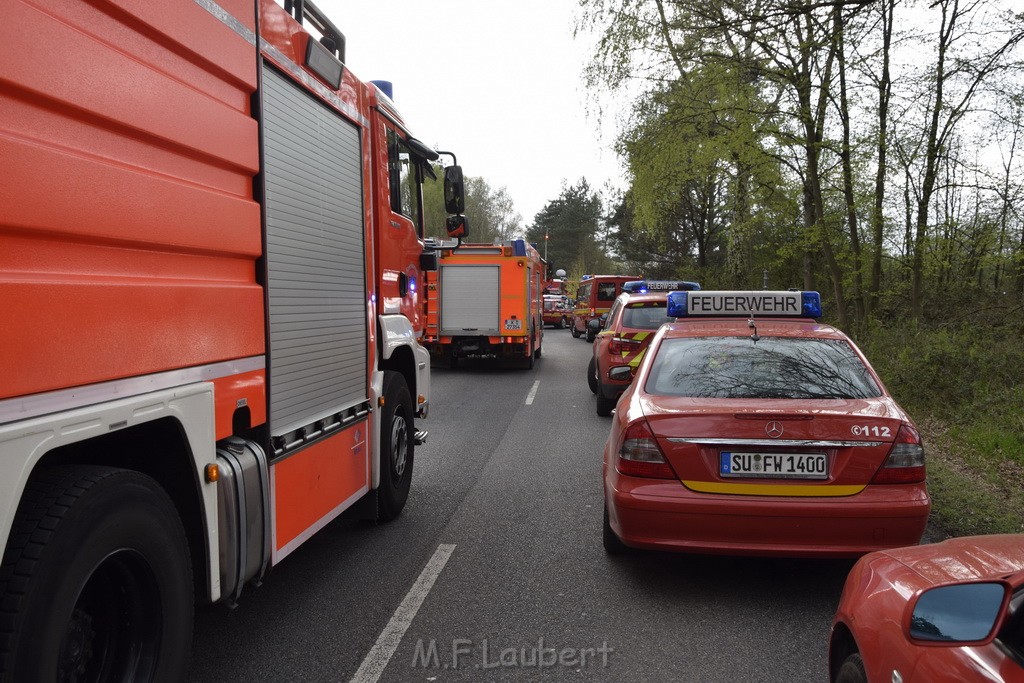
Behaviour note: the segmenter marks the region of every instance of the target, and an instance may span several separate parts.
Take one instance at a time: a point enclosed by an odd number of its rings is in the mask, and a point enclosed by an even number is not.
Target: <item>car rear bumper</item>
[[[630,381],[615,383],[607,381],[607,378],[603,378],[600,382],[600,393],[607,398],[617,400],[630,385]]]
[[[611,527],[626,545],[639,548],[701,553],[803,557],[854,557],[872,551],[918,543],[924,531],[930,508],[930,500],[923,484],[868,486],[858,494],[840,497],[787,498],[695,493],[674,480],[656,480],[625,477],[613,471],[605,477],[605,492]]]

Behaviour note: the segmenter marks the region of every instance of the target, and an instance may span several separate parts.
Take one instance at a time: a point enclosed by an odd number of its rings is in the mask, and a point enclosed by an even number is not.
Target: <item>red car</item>
[[[589,322],[594,338],[593,355],[587,371],[588,386],[596,396],[596,411],[599,416],[609,416],[622,392],[627,388],[655,332],[662,324],[676,320],[666,315],[666,303],[669,292],[699,290],[699,284],[687,281],[641,281],[629,281],[622,286],[623,292],[616,299],[607,315]]]
[[[543,301],[542,321],[544,325],[551,325],[561,330],[568,325],[572,314],[572,308],[570,303],[568,297],[560,295],[554,295],[544,294]]]
[[[669,293],[667,315],[684,319],[659,328],[631,384],[619,399],[604,452],[604,546],[611,553],[637,548],[734,554],[843,557],[920,542],[930,509],[922,442],[911,420],[890,395],[863,355],[841,331],[813,320],[820,315],[820,297],[815,292],[696,292]]]
[[[860,559],[849,574],[832,627],[829,651],[830,681],[849,683],[868,681],[933,682],[1024,682],[1024,534],[954,538],[941,543],[871,553]]]

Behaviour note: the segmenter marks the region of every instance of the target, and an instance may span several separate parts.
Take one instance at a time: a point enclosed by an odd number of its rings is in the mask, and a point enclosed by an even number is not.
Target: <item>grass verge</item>
[[[868,333],[860,344],[891,392],[917,423],[925,443],[929,490],[933,501],[932,524],[941,533],[951,536],[998,533],[1024,533],[1024,346],[1021,342],[1021,331],[1013,327],[982,326],[930,329],[902,326],[891,329],[877,328]]]

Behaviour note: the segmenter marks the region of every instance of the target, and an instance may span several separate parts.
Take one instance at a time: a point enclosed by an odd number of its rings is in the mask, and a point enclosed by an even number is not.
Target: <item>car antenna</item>
[[[753,331],[750,337],[755,344],[759,341],[760,337],[757,331],[756,323],[753,317],[748,319],[748,328],[752,329]]]

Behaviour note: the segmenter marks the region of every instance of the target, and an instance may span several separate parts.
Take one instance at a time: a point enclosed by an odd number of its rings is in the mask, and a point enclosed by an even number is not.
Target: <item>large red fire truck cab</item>
[[[260,576],[357,501],[382,520],[399,515],[409,495],[415,445],[426,437],[414,423],[429,412],[429,352],[419,343],[425,324],[420,284],[433,255],[423,242],[421,178],[437,154],[413,138],[391,99],[344,67],[343,34],[308,0],[282,7],[271,0],[155,1],[108,6],[85,2],[6,4],[0,35],[0,293],[6,324],[0,347],[0,596],[0,680],[182,680],[187,672],[193,602],[236,601],[246,583]],[[448,208],[461,203],[461,184],[447,183]]]

